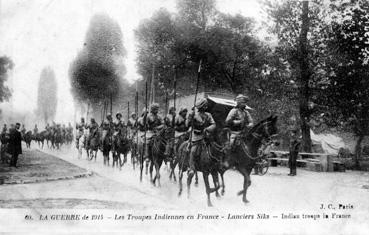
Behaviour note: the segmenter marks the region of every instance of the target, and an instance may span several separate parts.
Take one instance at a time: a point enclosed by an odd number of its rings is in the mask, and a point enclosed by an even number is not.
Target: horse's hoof
[[[195,182],[194,186],[197,187],[198,187],[199,183],[198,185],[198,182]]]
[[[182,195],[182,191],[179,191],[178,193],[178,197],[180,197]]]
[[[210,202],[208,202],[208,207],[213,207],[213,204]]]
[[[245,199],[243,201],[245,204],[249,203],[249,200]]]
[[[223,195],[224,197],[225,192],[223,189],[221,192],[222,197]]]
[[[219,193],[217,191],[216,194],[215,194],[217,198],[220,198],[221,197]]]

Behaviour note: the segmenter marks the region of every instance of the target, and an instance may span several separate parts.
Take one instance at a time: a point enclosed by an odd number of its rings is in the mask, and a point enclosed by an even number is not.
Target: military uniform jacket
[[[216,125],[214,120],[211,114],[207,112],[196,112],[192,118],[191,114],[188,119],[188,121],[190,124],[192,120],[194,129],[192,135],[192,141],[197,141],[203,139],[204,135],[203,134],[203,130],[206,128],[211,127],[215,128]]]
[[[157,127],[163,124],[163,120],[161,116],[157,114],[154,115],[153,113],[149,113],[147,117],[147,123],[148,131],[154,131],[156,127]]]
[[[189,129],[188,128],[186,124],[186,119],[180,115],[177,115],[175,118],[175,130],[179,132],[185,132]]]
[[[245,109],[241,110],[240,108],[234,107],[229,113],[226,119],[226,125],[230,127],[231,131],[233,131],[238,132],[243,130],[245,126],[249,125],[248,124],[253,122],[252,118],[248,111]],[[234,121],[240,121],[240,123],[239,124],[235,124]]]
[[[168,127],[174,127],[174,119],[175,119],[174,115],[170,114],[169,114],[165,117],[164,122],[165,120],[165,125]]]
[[[81,132],[83,132],[86,125],[85,123],[80,123],[76,125],[76,129],[80,131]]]

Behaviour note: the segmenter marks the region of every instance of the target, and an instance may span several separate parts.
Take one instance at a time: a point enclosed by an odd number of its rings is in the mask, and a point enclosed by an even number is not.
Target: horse
[[[87,143],[86,148],[87,157],[89,160],[93,160],[91,159],[95,158],[95,163],[96,161],[97,153],[99,149],[100,143],[100,135],[99,131],[94,132],[96,133],[92,133],[92,136],[90,138],[89,143]]]
[[[242,195],[242,200],[245,204],[249,202],[246,196],[248,187],[251,185],[250,175],[258,159],[258,151],[261,145],[263,140],[266,140],[273,136],[277,134],[278,130],[276,125],[278,117],[273,115],[261,121],[249,130],[247,134],[241,136],[239,140],[237,140],[235,149],[227,154],[225,154],[225,159],[230,165],[223,169],[223,173],[228,170],[234,168],[240,173],[241,173],[244,179],[243,188],[242,190],[238,192],[238,195]]]
[[[29,131],[25,133],[23,137],[24,142],[26,143],[26,147],[29,148],[30,148],[32,139],[32,131]]]
[[[109,130],[106,130],[102,129],[101,132],[101,141],[100,150],[101,150],[103,154],[104,162],[103,160],[104,165],[108,165],[109,167],[109,155],[111,148],[111,138],[109,134]]]
[[[176,181],[176,177],[175,170],[176,167],[179,162],[178,154],[179,150],[179,148],[189,137],[188,133],[185,134],[179,137],[175,137],[173,141],[174,143],[174,145],[170,146],[170,154],[172,157],[170,160],[170,173],[169,178],[171,181],[172,177],[174,181]],[[196,175],[196,180],[195,184],[197,185],[198,182],[197,177],[197,172]]]
[[[116,166],[120,168],[124,165],[127,160],[127,155],[130,149],[130,146],[128,138],[123,134],[121,133],[117,133],[113,138],[113,152],[112,150],[113,156],[113,160],[112,167]],[[121,155],[125,156],[122,162]]]
[[[37,140],[39,147],[43,148],[44,146],[44,141],[47,137],[48,134],[46,130],[43,131],[39,133],[37,133],[34,137],[36,142]]]
[[[202,140],[202,146],[206,151],[201,151],[201,155],[195,161],[195,166],[197,171],[202,171],[206,189],[208,207],[212,205],[209,194],[215,191],[218,197],[218,190],[220,186],[218,178],[218,173],[220,174],[222,181],[222,194],[224,194],[224,180],[223,175],[228,170],[234,168],[243,175],[244,179],[243,189],[237,195],[243,195],[243,202],[245,203],[249,202],[246,197],[247,189],[251,185],[250,174],[258,158],[257,152],[261,145],[263,139],[267,139],[277,133],[277,129],[276,124],[277,120],[277,116],[270,116],[257,124],[249,131],[247,135],[243,135],[236,147],[234,151],[232,151],[225,145],[218,144],[214,141],[208,141]],[[180,187],[179,196],[182,192],[182,175],[184,170],[187,170],[189,157],[188,146],[189,142],[187,141],[180,146],[180,166],[179,185]],[[210,189],[208,177],[209,173],[212,175],[215,187]],[[188,176],[187,183],[188,194],[189,196],[192,176]],[[225,168],[222,163],[225,159],[230,164]]]
[[[151,142],[146,144],[149,144],[148,149],[149,156],[148,157],[150,161],[150,179],[153,185],[156,185],[156,179],[158,182],[158,186],[160,187],[161,186],[160,181],[160,169],[165,157],[164,154],[167,142],[166,141],[167,138],[170,130],[168,128],[164,128],[154,133],[154,134],[151,138]],[[156,173],[154,178],[152,178],[153,169],[155,166],[155,171]]]
[[[61,144],[62,146],[63,140],[62,133],[59,131],[55,131],[52,138],[52,144],[53,148],[60,149]]]
[[[219,158],[219,154],[215,155],[211,152],[215,151],[210,139],[208,137],[191,144],[196,144],[200,145],[199,150],[200,154],[197,156],[195,156],[195,170],[202,172],[208,198],[208,206],[212,206],[210,199],[210,193],[217,191],[221,187],[219,186],[218,173],[219,169],[221,166],[220,164],[222,159]],[[182,184],[183,172],[189,168],[189,149],[190,141],[188,140],[183,142],[179,148],[178,160],[179,162],[179,191],[178,196],[181,196],[183,187]],[[193,175],[189,173],[187,180],[187,192],[188,198],[190,195],[190,187]],[[215,186],[214,188],[210,188],[209,179],[209,174],[212,175]]]

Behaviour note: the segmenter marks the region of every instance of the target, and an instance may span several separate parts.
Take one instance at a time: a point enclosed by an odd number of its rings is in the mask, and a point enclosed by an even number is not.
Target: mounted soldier
[[[229,113],[227,117],[225,122],[228,127],[229,127],[231,131],[230,140],[230,147],[232,151],[234,150],[237,143],[237,141],[240,137],[243,131],[247,128],[246,130],[252,127],[253,125],[253,120],[251,116],[247,110],[246,109],[246,102],[248,101],[248,97],[243,95],[238,95],[236,98],[236,105]]]
[[[77,133],[76,134],[76,146],[78,150],[79,147],[79,142],[80,138],[84,135],[84,131],[86,127],[85,119],[82,116],[80,123],[77,123],[76,126]]]
[[[145,156],[148,158],[152,148],[152,138],[158,130],[162,129],[164,126],[162,117],[158,114],[159,110],[159,104],[155,103],[154,103],[151,105],[150,112],[147,116],[146,120],[147,130],[147,134],[146,136],[147,140],[145,148]]]
[[[118,134],[119,135],[123,135],[124,133],[125,128],[125,124],[123,120],[122,119],[122,115],[119,111],[116,115],[116,119],[117,119],[115,123],[114,122],[114,127],[115,133],[114,131],[114,136]]]
[[[136,113],[132,113],[128,121],[127,122],[127,126],[129,133],[129,138],[134,138],[135,134],[136,136],[137,128],[137,117]]]
[[[216,126],[215,122],[211,114],[206,111],[208,107],[208,103],[206,98],[201,98],[196,104],[196,111],[191,113],[188,117],[187,122],[187,126],[190,126],[191,122],[193,129],[191,135],[191,139],[189,159],[189,167],[190,165],[189,175],[193,176],[196,170],[195,165],[195,158],[200,156],[203,149],[203,141],[205,137],[209,135],[215,130]]]
[[[5,123],[2,130],[2,133],[6,133],[7,131],[7,125]]]
[[[26,129],[24,124],[22,124],[22,127],[21,132],[22,138],[23,138],[26,132]]]
[[[184,136],[187,132],[189,128],[186,123],[187,115],[188,111],[187,108],[183,107],[182,107],[179,112],[179,116],[178,114],[175,118],[174,126],[175,130],[175,139],[178,139],[184,137]]]
[[[87,140],[87,148],[91,147],[90,146],[91,139],[97,135],[98,133],[98,129],[99,127],[94,118],[92,118],[90,119],[90,123],[87,127],[87,128],[89,131],[88,137]]]
[[[37,124],[36,124],[33,131],[34,133],[33,132],[34,136],[37,136],[38,132],[38,129]]]

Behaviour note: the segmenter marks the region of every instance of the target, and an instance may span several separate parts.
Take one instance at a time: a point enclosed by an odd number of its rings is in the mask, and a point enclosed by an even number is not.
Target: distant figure
[[[7,131],[7,125],[5,123],[2,130],[2,133],[6,133]]]
[[[36,124],[33,131],[34,131],[34,136],[37,136],[38,132],[38,129],[37,124]]]
[[[8,151],[12,156],[10,163],[10,166],[13,167],[17,167],[17,162],[19,153],[20,154],[22,154],[22,150],[21,141],[22,139],[20,129],[20,123],[16,123],[15,128],[11,130],[10,135],[9,146]]]

